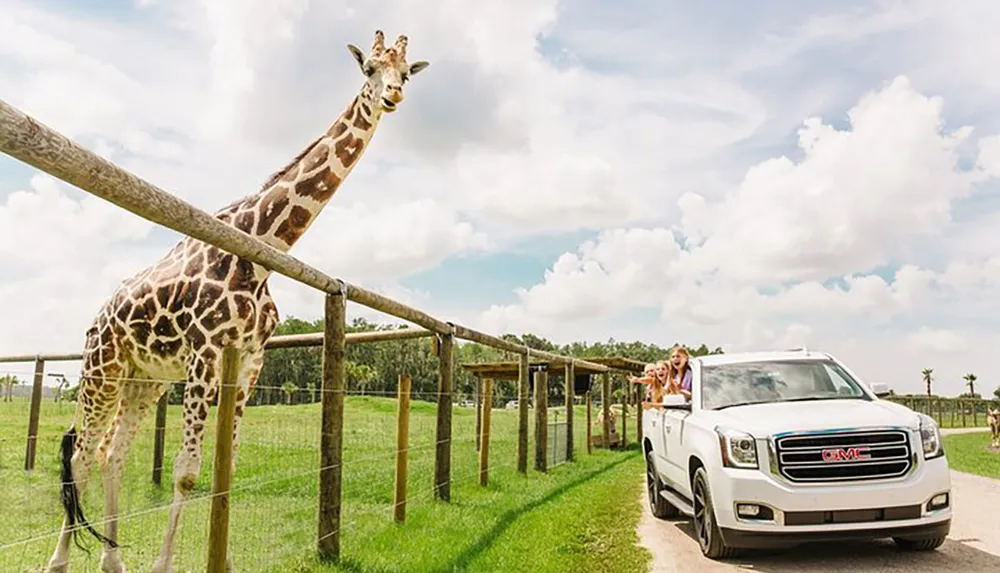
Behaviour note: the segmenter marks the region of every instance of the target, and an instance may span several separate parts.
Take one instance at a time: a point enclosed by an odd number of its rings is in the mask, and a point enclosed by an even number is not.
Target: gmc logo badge
[[[859,461],[870,460],[869,447],[853,447],[849,448],[834,448],[821,450],[823,462]]]

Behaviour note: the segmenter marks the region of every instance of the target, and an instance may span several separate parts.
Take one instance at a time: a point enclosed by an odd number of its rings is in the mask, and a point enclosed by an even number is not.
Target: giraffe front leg
[[[172,571],[172,558],[183,506],[190,497],[201,471],[202,455],[202,448],[209,405],[209,391],[216,386],[216,375],[219,371],[218,357],[214,356],[210,359],[196,358],[189,373],[184,395],[184,438],[182,448],[174,460],[173,471],[174,494],[169,516],[167,529],[164,536],[160,554],[152,569],[152,573],[168,573]]]
[[[235,477],[237,455],[240,444],[240,433],[242,421],[251,392],[257,380],[263,365],[264,351],[260,350],[252,353],[241,359],[239,378],[239,388],[236,395],[233,440],[232,470]]]

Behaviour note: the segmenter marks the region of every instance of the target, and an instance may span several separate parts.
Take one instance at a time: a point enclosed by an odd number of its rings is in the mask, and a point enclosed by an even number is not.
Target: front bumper
[[[921,460],[909,474],[902,478],[875,482],[800,485],[788,483],[767,470],[746,470],[717,467],[710,478],[711,494],[718,525],[727,544],[736,547],[756,547],[788,545],[808,541],[901,537],[920,539],[946,536],[950,530],[951,514],[950,474],[946,458],[942,456],[932,460]],[[743,505],[759,505],[760,512],[757,518],[739,514],[737,508]],[[948,494],[945,507],[929,508],[929,501],[942,494]],[[768,469],[766,452],[760,466]]]
[[[900,537],[912,540],[934,539],[947,536],[950,531],[950,519],[920,525],[900,526],[888,526],[887,522],[877,529],[872,528],[824,530],[820,531],[766,532],[727,528],[719,529],[727,546],[744,549],[762,549],[786,547],[803,543],[859,540],[886,537]]]

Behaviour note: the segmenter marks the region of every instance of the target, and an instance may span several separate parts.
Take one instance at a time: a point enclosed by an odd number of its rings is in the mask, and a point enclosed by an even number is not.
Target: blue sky
[[[949,7],[926,0],[851,1],[825,5],[789,1],[692,3],[528,0],[484,1],[458,13],[439,3],[382,0],[366,3],[144,1],[86,2],[0,0],[0,82],[5,100],[141,176],[209,211],[251,192],[332,122],[364,81],[344,45],[368,46],[375,27],[410,36],[410,59],[428,59],[432,67],[409,83],[400,112],[384,119],[360,164],[292,254],[335,276],[393,295],[443,317],[495,332],[535,332],[561,342],[618,338],[754,349],[804,344],[830,350],[866,378],[899,380],[899,391],[919,389],[919,368],[934,367],[944,393],[959,393],[961,374],[974,370],[989,388],[1000,383],[1000,370],[990,358],[998,340],[995,301],[1000,274],[993,230],[1000,221],[1000,116],[995,110],[1000,88],[988,56],[999,49],[1000,10],[984,0]],[[0,335],[0,353],[75,350],[100,303],[123,278],[161,257],[178,238],[7,158],[0,158],[0,302],[16,329]],[[283,316],[318,317],[319,296],[278,277],[272,286]]]

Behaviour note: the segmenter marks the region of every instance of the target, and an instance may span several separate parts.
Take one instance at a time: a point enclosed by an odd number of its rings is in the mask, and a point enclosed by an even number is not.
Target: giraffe
[[[80,546],[79,531],[84,528],[102,543],[101,568],[105,573],[122,573],[126,570],[118,550],[118,498],[126,453],[146,413],[175,380],[183,380],[183,444],[173,464],[173,498],[159,555],[152,569],[153,573],[169,573],[183,506],[193,490],[201,468],[203,440],[208,409],[217,394],[223,346],[232,345],[239,349],[239,374],[234,435],[234,466],[244,408],[263,364],[264,345],[280,321],[267,285],[270,270],[187,236],[157,262],[123,281],[104,303],[87,331],[76,415],[62,442],[62,502],[66,513],[56,547],[46,567],[52,573],[69,571],[70,539]],[[377,29],[368,56],[352,43],[347,46],[365,78],[362,88],[335,122],[257,191],[217,211],[214,217],[286,253],[304,233],[356,165],[384,114],[394,112],[403,99],[403,84],[430,64],[424,61],[407,64],[407,36],[399,35],[393,46],[386,47],[384,33]],[[80,500],[95,463],[99,464],[104,488],[104,534],[98,533],[84,517]]]

